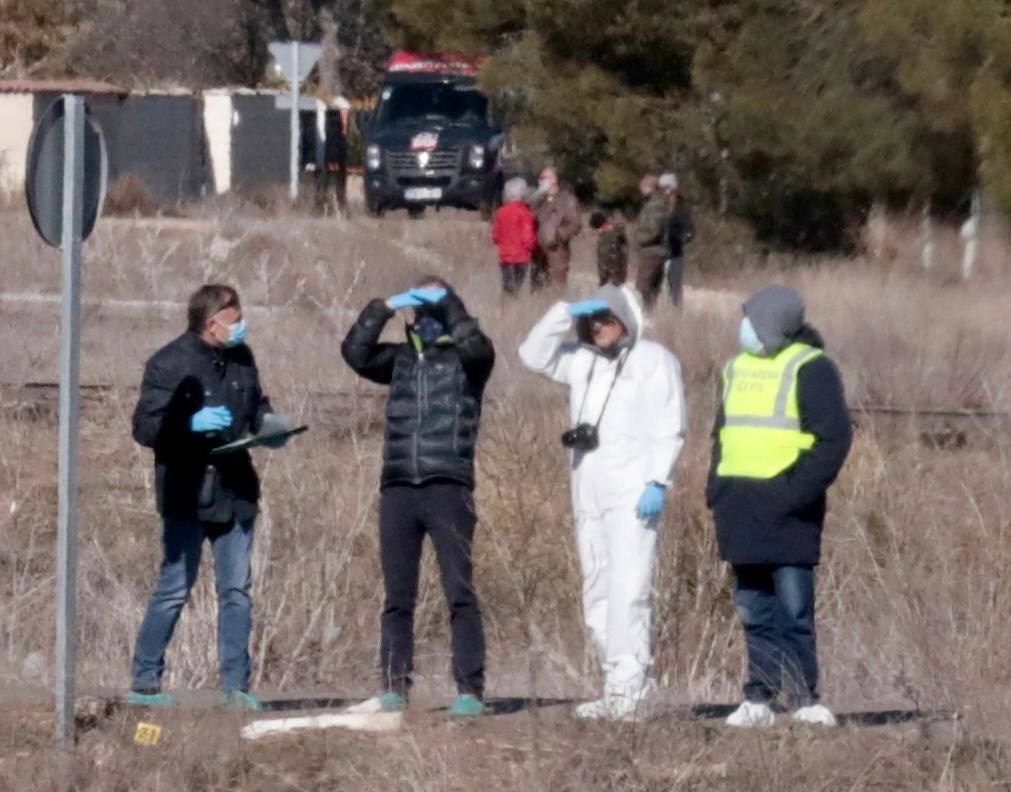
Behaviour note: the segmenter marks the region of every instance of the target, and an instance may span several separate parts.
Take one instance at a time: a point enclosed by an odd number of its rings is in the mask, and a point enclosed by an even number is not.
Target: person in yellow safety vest
[[[713,430],[714,444],[706,497],[714,516],[721,557],[732,565],[735,577],[733,599],[745,631],[749,666],[744,701],[726,721],[734,727],[771,726],[775,719],[772,706],[781,694],[798,721],[834,726],[834,714],[819,702],[815,622],[815,567],[819,562],[828,488],[835,480],[849,452],[852,430],[839,370],[824,353],[821,334],[805,323],[803,299],[793,289],[771,285],[744,302],[740,336],[741,353],[724,367],[721,385],[721,404]]]

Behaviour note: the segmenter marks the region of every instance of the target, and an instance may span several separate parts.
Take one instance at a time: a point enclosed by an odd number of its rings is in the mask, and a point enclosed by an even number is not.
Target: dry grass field
[[[898,227],[885,260],[796,261],[757,255],[708,222],[694,244],[686,311],[657,310],[649,334],[670,346],[683,362],[689,399],[690,434],[663,522],[656,589],[655,664],[662,686],[657,717],[638,726],[575,723],[568,702],[593,695],[596,683],[583,647],[565,456],[556,438],[565,427],[564,393],[523,370],[515,354],[519,340],[551,300],[545,295],[504,303],[486,227],[475,215],[430,212],[424,219],[326,221],[221,202],[201,207],[182,221],[105,219],[85,248],[79,607],[79,684],[86,693],[77,746],[69,755],[52,748],[51,684],[56,496],[56,393],[59,263],[16,206],[0,213],[0,758],[0,790],[312,790],[977,790],[1011,790],[1011,446],[1006,417],[967,419],[925,414],[928,410],[1011,410],[1011,269],[1004,246],[991,242],[973,281],[961,284],[953,245],[929,273],[918,269],[914,247]],[[465,724],[449,724],[442,711],[451,692],[445,607],[430,554],[426,557],[418,616],[418,694],[402,732],[377,737],[335,731],[248,744],[238,737],[243,718],[201,706],[154,717],[165,729],[158,747],[133,745],[137,714],[116,708],[114,693],[125,689],[132,643],[160,558],[150,455],[130,440],[129,421],[144,360],[182,329],[187,295],[205,280],[234,282],[245,301],[252,345],[274,405],[313,429],[280,452],[256,452],[265,490],[254,562],[255,688],[264,695],[365,697],[377,691],[376,655],[381,588],[375,531],[384,392],[355,379],[339,358],[339,340],[367,299],[397,292],[425,271],[450,279],[495,341],[500,356],[489,388],[479,453],[477,578],[489,639],[489,691],[500,714]],[[849,718],[832,732],[781,725],[762,733],[729,733],[714,716],[737,699],[743,671],[743,644],[703,496],[717,371],[735,347],[739,296],[773,279],[799,287],[843,370],[851,405],[917,411],[915,415],[859,412],[854,450],[833,493],[818,589],[824,700]],[[206,564],[170,650],[167,686],[180,691],[215,687],[215,610],[211,570]],[[580,240],[571,294],[593,288],[591,241]]]

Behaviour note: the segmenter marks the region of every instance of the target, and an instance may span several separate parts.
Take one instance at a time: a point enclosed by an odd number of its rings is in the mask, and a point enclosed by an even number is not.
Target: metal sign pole
[[[56,645],[56,717],[57,739],[65,743],[73,743],[75,727],[76,584],[77,572],[77,492],[80,318],[80,281],[83,214],[84,150],[84,103],[81,97],[68,94],[64,96],[65,121],[62,226],[62,303],[60,319],[61,346],[60,353],[59,462]]]
[[[299,192],[299,163],[300,141],[299,102],[300,82],[301,84],[299,57],[299,41],[292,42],[291,53],[292,60],[290,73],[291,83],[291,134],[290,157],[290,197],[292,202],[297,201]]]

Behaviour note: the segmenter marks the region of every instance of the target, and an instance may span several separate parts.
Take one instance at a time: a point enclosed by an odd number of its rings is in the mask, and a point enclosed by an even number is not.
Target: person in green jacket
[[[638,266],[636,280],[636,285],[646,309],[651,309],[654,305],[661,289],[667,255],[666,237],[670,221],[671,209],[665,193],[659,189],[657,176],[647,175],[640,182],[640,192],[646,200],[638,216],[635,236],[638,253]]]

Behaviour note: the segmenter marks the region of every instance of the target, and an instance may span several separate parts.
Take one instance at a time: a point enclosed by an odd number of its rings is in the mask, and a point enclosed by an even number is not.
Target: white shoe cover
[[[744,701],[726,720],[727,725],[740,728],[760,728],[774,725],[775,715],[767,703]]]
[[[792,717],[795,721],[824,726],[833,727],[837,725],[836,719],[831,711],[823,705],[819,704],[815,704],[801,708],[794,712]]]
[[[343,714],[362,715],[372,715],[382,712],[382,705],[378,696],[364,700],[357,704],[349,706],[342,710]]]
[[[641,695],[633,697],[627,696],[608,695],[601,699],[581,704],[576,707],[574,714],[578,719],[605,719],[614,721],[631,722],[647,718],[649,710],[648,704],[644,700],[645,696]]]
[[[583,703],[577,706],[574,711],[574,716],[579,719],[598,719],[607,717],[608,702],[605,697],[600,699]]]

